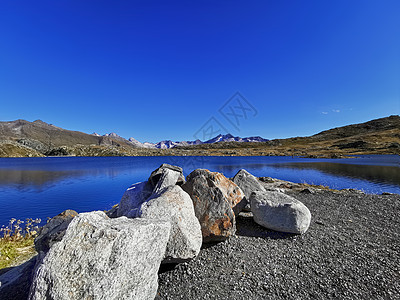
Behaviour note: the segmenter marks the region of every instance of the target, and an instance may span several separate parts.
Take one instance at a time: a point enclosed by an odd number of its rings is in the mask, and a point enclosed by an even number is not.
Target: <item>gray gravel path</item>
[[[224,242],[203,248],[199,256],[190,262],[178,265],[172,270],[160,269],[158,299],[317,299],[400,299],[400,195],[369,195],[353,192],[320,191],[312,194],[290,192],[293,196],[304,203],[312,212],[312,222],[308,231],[302,236],[274,232],[263,228],[254,223],[250,214],[241,214],[237,221],[238,232],[236,236]]]

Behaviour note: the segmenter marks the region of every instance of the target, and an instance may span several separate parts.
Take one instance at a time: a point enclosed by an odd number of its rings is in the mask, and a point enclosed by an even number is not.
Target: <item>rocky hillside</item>
[[[123,154],[135,147],[131,143],[115,134],[110,134],[103,136],[86,134],[82,132],[66,130],[48,123],[38,120],[31,122],[24,120],[17,120],[8,122],[0,122],[0,157],[16,157],[35,156],[58,155],[75,155],[76,151],[78,156],[81,148],[90,149],[92,153],[82,153],[82,155],[117,155],[120,153],[113,148],[119,148]]]
[[[92,135],[81,132],[63,129],[39,120],[32,122],[21,120],[15,120],[17,121],[5,122],[0,122],[0,139],[14,141],[40,151],[46,148],[65,146],[74,146],[78,144],[85,145],[129,145],[129,142],[116,135],[111,134],[104,136]]]
[[[376,154],[400,154],[400,117],[396,115],[374,120],[368,122],[330,129],[308,137],[297,137],[284,139],[266,140],[260,137],[241,138],[230,135],[220,135],[208,141],[184,141],[180,142],[162,141],[156,144],[139,142],[133,138],[127,140],[114,133],[104,135],[92,134],[66,130],[39,120],[32,122],[21,120],[9,122],[0,122],[0,157],[30,157],[68,155],[75,156],[190,156],[274,156],[279,155],[313,157],[330,157],[335,158],[347,155]]]
[[[133,138],[125,139],[115,133],[100,135],[96,133],[88,134],[82,132],[67,130],[39,120],[32,122],[24,120],[18,120],[7,122],[0,122],[0,157],[29,157],[52,156],[131,156],[176,155],[186,155],[179,150],[169,150],[176,147],[197,145],[205,143],[210,144],[226,141],[243,142],[259,142],[268,140],[258,137],[253,137],[245,138],[235,137],[229,134],[225,135],[219,135],[214,138],[204,142],[199,140],[191,141],[180,141],[174,142],[170,140],[161,141],[157,143],[142,143]]]

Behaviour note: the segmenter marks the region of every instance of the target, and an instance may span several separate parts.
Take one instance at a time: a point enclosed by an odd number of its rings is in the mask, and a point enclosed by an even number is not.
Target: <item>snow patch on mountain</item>
[[[236,136],[236,137],[230,134],[226,134],[224,135],[220,134],[213,138],[204,142],[198,139],[193,141],[178,141],[164,140],[157,143],[153,143],[147,142],[142,143],[135,139],[136,138],[131,137],[126,141],[134,146],[139,148],[158,149],[168,149],[173,148],[179,146],[183,146],[198,145],[206,143],[211,144],[209,143],[228,142],[264,142],[269,140],[259,137],[260,136],[243,138]],[[118,139],[125,139],[121,137],[115,133],[110,133],[102,136],[106,136]],[[95,132],[93,135],[97,135]]]

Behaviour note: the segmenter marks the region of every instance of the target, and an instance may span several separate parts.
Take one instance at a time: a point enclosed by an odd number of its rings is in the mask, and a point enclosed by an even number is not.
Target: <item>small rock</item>
[[[118,211],[119,205],[117,204],[113,206],[110,210],[105,212],[107,216],[111,218],[115,218],[118,217]]]
[[[309,188],[305,188],[301,190],[300,193],[307,194],[311,194],[315,192],[313,191]]]
[[[276,179],[274,179],[270,177],[259,177],[259,180],[266,183],[272,183],[276,182]]]

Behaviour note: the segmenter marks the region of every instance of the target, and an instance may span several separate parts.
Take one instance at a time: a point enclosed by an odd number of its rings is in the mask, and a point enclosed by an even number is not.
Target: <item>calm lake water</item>
[[[67,209],[71,209],[81,212],[95,210],[108,210],[121,199],[124,192],[131,184],[146,180],[152,171],[164,163],[174,164],[183,167],[185,175],[197,168],[206,168],[212,171],[222,172],[226,177],[233,177],[242,167],[256,176],[267,176],[295,182],[303,182],[315,184],[323,184],[335,189],[350,188],[362,189],[366,192],[379,194],[383,192],[400,193],[400,157],[393,155],[376,155],[345,159],[314,159],[283,157],[62,157],[40,158],[0,158],[0,225],[6,225],[11,218],[24,219],[30,217],[45,220]]]

